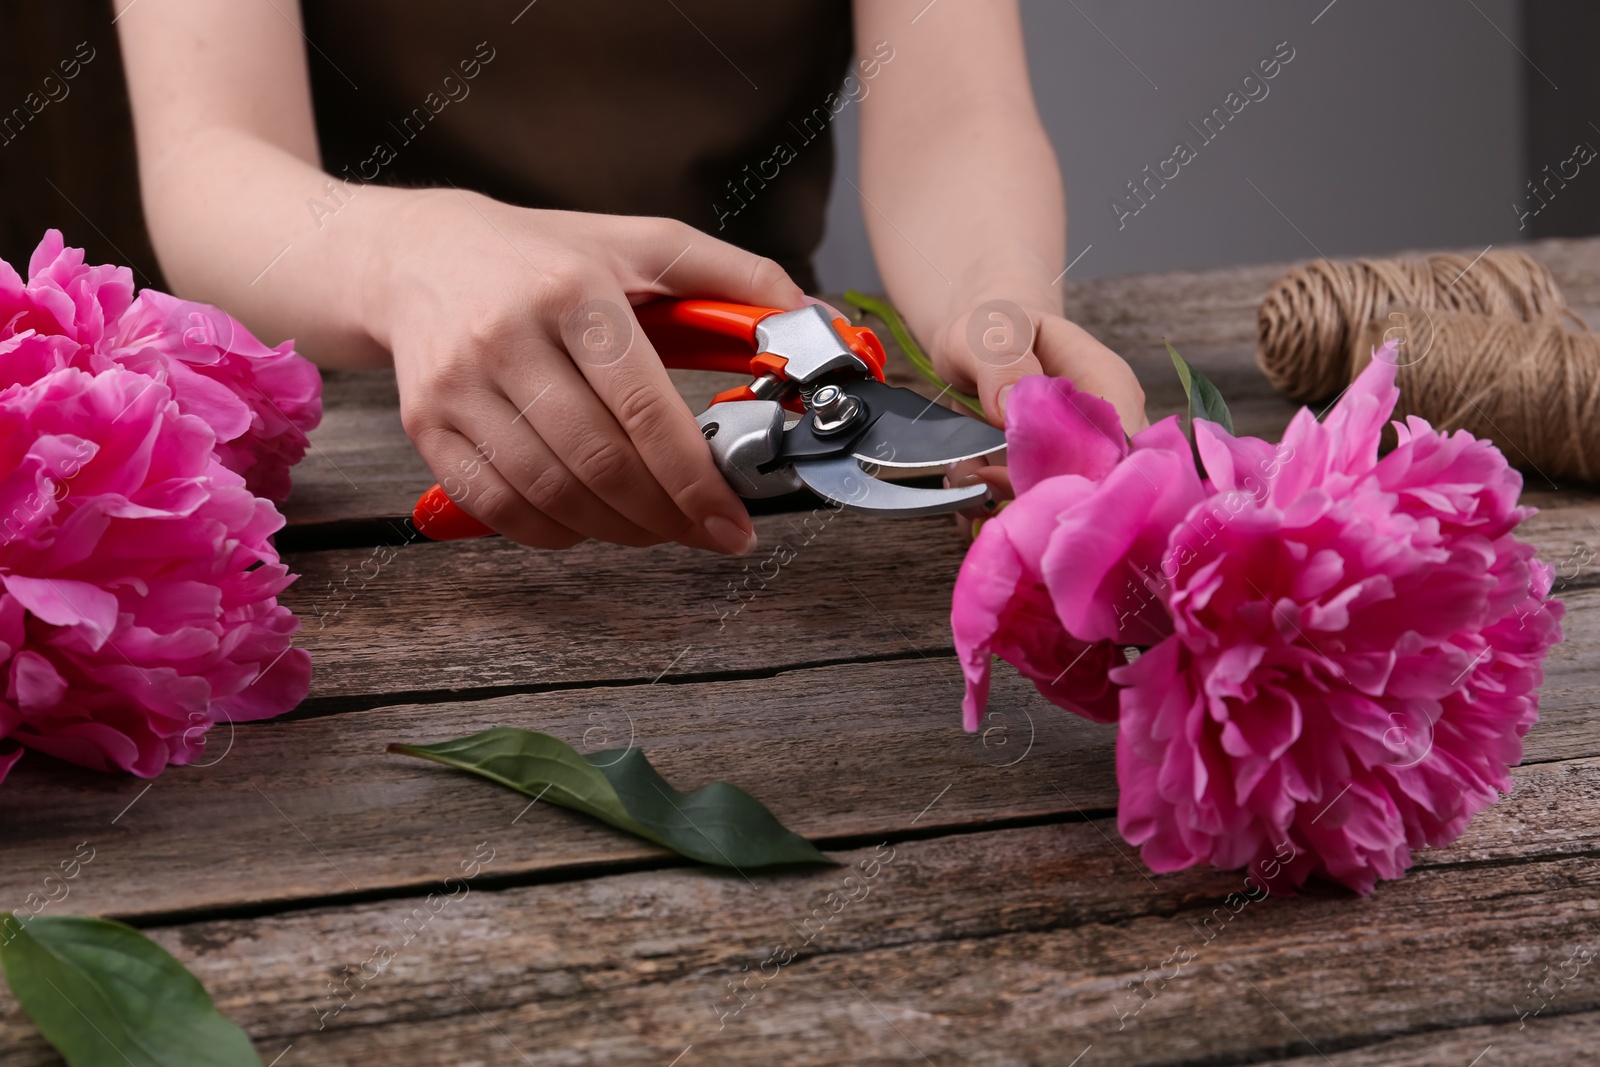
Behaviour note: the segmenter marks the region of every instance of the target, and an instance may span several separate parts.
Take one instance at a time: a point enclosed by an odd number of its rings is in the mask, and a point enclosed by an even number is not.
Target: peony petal
[[[963,726],[968,733],[977,731],[988,700],[994,639],[1000,628],[1000,620],[1023,578],[1024,564],[997,517],[985,524],[969,550],[957,578],[953,593],[951,623],[954,643],[966,683],[963,705]]]
[[[1075,474],[1096,481],[1104,479],[1128,451],[1127,439],[1113,405],[1097,396],[1079,391],[1068,379],[1038,375],[1021,378],[1013,388],[1006,405],[1007,460],[1013,485],[1019,495],[1049,478]]]
[[[1163,638],[1171,628],[1162,604],[1177,568],[1164,552],[1171,530],[1204,495],[1186,444],[1182,454],[1158,448],[1133,452],[1092,494],[1060,515],[1040,566],[1062,625],[1077,639],[1090,642],[1108,640],[1123,644],[1148,645]]]
[[[1039,563],[1059,512],[1094,493],[1095,484],[1080,476],[1064,476],[1047,480],[988,520],[968,552],[958,576],[952,600],[951,628],[967,685],[963,705],[965,729],[976,731],[986,705],[992,655],[1002,654],[1039,685],[1042,693],[1059,704],[1080,695],[1093,710],[1090,717],[1110,717],[1113,701],[1106,703],[1109,687],[1102,682],[1106,657],[1086,656],[1084,643],[1071,641],[1056,622],[1039,574]],[[1070,668],[1075,672],[1070,681],[1063,677]],[[1101,667],[1099,680],[1091,673]]]
[[[8,752],[0,752],[0,783],[3,783],[7,775],[24,753],[25,749],[20,746]]]
[[[36,651],[23,650],[12,659],[6,698],[15,703],[26,716],[35,716],[59,704],[67,692],[67,682],[47,659]]]
[[[7,591],[33,615],[49,624],[70,627],[86,626],[98,638],[91,645],[96,649],[108,638],[117,623],[118,599],[100,587],[84,582],[67,579],[35,578],[12,574],[0,577]]]
[[[181,361],[172,361],[166,368],[169,383],[181,411],[201,418],[212,430],[219,441],[230,441],[246,432],[252,424],[252,412],[250,407],[233,389],[192,369]]]
[[[0,738],[91,767],[149,776],[203,752],[204,729],[218,719],[242,720],[280,714],[304,698],[309,685],[310,655],[290,645],[299,621],[274,599],[292,579],[269,541],[284,520],[270,502],[251,495],[245,475],[222,466],[220,451],[253,477],[287,490],[287,466],[305,450],[304,433],[320,416],[320,377],[286,345],[268,349],[215,309],[185,327],[150,315],[163,301],[133,302],[130,272],[86,263],[53,233],[39,246],[28,282],[0,263],[0,471],[0,508],[13,520],[0,537],[0,663],[6,664],[6,699],[0,703]],[[10,749],[0,759],[1,777],[22,750]],[[118,349],[117,338],[138,335],[139,346]],[[236,436],[219,447],[216,430]]]
[[[290,647],[261,670],[249,684],[238,693],[217,698],[211,706],[218,719],[235,722],[253,721],[277,716],[294,709],[304,700],[308,692],[312,671],[312,661],[309,652],[300,648]]]
[[[1193,423],[1195,443],[1209,480],[1217,491],[1242,491],[1259,503],[1265,499],[1269,486],[1279,467],[1289,456],[1277,446],[1253,437],[1231,435],[1219,424],[1196,418]]]

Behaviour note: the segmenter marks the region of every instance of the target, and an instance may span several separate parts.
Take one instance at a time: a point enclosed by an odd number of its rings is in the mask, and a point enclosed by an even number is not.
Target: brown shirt
[[[402,184],[455,184],[526,206],[671,216],[781,262],[807,289],[816,289],[809,262],[821,236],[833,161],[831,121],[851,51],[849,0],[344,0],[303,0],[303,16],[324,165],[334,174]],[[0,136],[0,254],[20,269],[47,227],[57,226],[95,262],[129,263],[140,285],[163,286],[143,223],[126,93],[114,28],[100,3],[7,4],[0,12],[0,39],[22,44],[0,69],[0,100],[14,107]]]
[[[413,185],[453,183],[519,205],[612,213],[669,216],[779,261],[808,289],[816,289],[810,259],[821,238],[834,157],[830,121],[852,51],[848,0],[501,0],[304,0],[303,8],[324,168],[348,179]]]

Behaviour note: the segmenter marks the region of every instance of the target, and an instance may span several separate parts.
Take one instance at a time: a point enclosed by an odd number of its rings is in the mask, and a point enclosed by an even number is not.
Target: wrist
[[[393,354],[396,340],[409,328],[406,323],[425,307],[441,266],[440,250],[432,248],[431,235],[441,229],[440,218],[456,210],[468,210],[458,191],[442,189],[404,189],[364,185],[352,207],[360,206],[344,239],[349,242],[340,258],[351,270],[349,298],[358,328],[376,345]],[[452,228],[448,220],[442,228],[448,233]]]
[[[1059,283],[1061,272],[1059,263],[1054,258],[1047,260],[1024,252],[1010,255],[1002,259],[978,259],[955,279],[946,302],[947,318],[954,318],[992,300],[1009,300],[1036,314],[1061,315],[1062,295]]]

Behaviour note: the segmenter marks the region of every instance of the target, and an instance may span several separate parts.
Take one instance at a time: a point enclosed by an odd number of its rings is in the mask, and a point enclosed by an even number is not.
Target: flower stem
[[[922,377],[980,417],[985,417],[979,398],[953,389],[935,370],[931,361],[913,337],[898,312],[890,302],[871,297],[854,290],[849,290],[844,293],[845,302],[860,311],[875,316],[885,323],[897,344],[913,367]]]

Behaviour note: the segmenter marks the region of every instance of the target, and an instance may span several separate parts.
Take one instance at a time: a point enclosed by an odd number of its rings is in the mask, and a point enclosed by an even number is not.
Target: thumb
[[[1004,428],[1005,405],[1012,386],[1023,377],[1044,373],[1035,351],[1037,325],[1031,316],[1017,304],[1004,300],[991,300],[980,305],[965,316],[954,321],[944,351],[951,372],[946,377],[956,385],[969,385],[979,398],[987,419],[998,428]]]
[[[640,283],[638,290],[667,296],[721,299],[744,304],[793,310],[806,306],[805,294],[774,259],[760,256],[683,225],[662,220],[655,229],[644,229],[644,240],[637,243],[631,264]]]
[[[976,375],[976,392],[980,399],[986,417],[996,428],[1005,429],[1005,406],[1012,388],[1020,378],[1044,373],[1042,366],[1036,357],[1029,353],[1020,357],[1014,362],[1001,366],[980,365]]]

